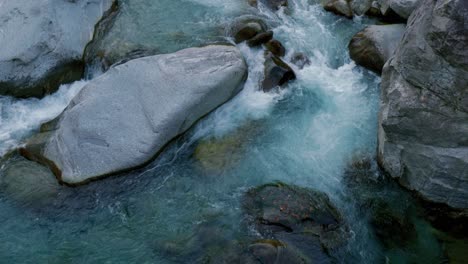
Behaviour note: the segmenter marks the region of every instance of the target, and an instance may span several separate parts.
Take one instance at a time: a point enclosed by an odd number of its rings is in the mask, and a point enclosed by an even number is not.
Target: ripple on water
[[[373,233],[366,213],[359,209],[361,204],[344,182],[343,174],[352,159],[375,156],[376,145],[379,78],[352,63],[347,53],[347,44],[353,34],[374,21],[363,18],[349,20],[324,12],[317,1],[290,0],[291,11],[274,13],[262,9],[262,14],[275,22],[274,34],[287,48],[286,61],[295,52],[304,52],[312,63],[301,70],[296,68],[297,79],[279,94],[266,94],[259,91],[258,85],[263,76],[263,52],[259,49],[251,49],[243,44],[238,45],[249,66],[249,76],[243,91],[236,97],[205,118],[187,133],[171,144],[161,156],[144,168],[75,189],[61,187],[54,200],[45,206],[20,206],[0,191],[0,255],[7,263],[66,263],[70,262],[87,263],[159,263],[202,262],[212,255],[228,256],[249,239],[247,235],[256,232],[246,225],[240,202],[243,196],[250,188],[275,181],[307,187],[325,192],[343,213],[353,235],[349,244],[338,256],[341,263],[378,263],[386,259],[394,263],[407,263],[415,256],[425,255],[427,259],[439,258],[440,249],[428,226],[421,220],[416,221],[418,240],[405,248],[384,249]],[[253,12],[243,1],[197,0],[125,1],[122,13],[104,43],[110,43],[116,40],[135,41],[158,47],[163,53],[211,41],[211,36],[224,36],[215,29],[239,14]],[[16,100],[1,97],[0,154],[18,144],[42,123],[58,115],[85,82],[77,82],[42,100]],[[393,185],[378,185],[369,189],[358,189],[360,194],[381,198],[398,209],[406,194]],[[204,165],[211,164],[213,156],[223,156],[216,169],[206,169]],[[199,155],[196,151],[203,142],[209,142],[207,155]],[[374,166],[371,173],[378,173]],[[411,198],[404,198],[409,205]]]

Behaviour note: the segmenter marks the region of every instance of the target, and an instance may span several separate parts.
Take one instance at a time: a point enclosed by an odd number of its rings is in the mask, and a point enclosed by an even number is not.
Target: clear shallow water
[[[359,205],[344,181],[344,171],[354,159],[375,156],[379,84],[378,77],[355,66],[348,57],[347,44],[353,34],[372,22],[364,19],[347,20],[324,12],[321,7],[306,0],[291,0],[291,14],[271,13],[262,9],[262,13],[276,23],[275,35],[288,49],[287,59],[295,50],[306,53],[311,58],[311,65],[296,71],[299,78],[279,94],[265,94],[257,90],[262,74],[262,50],[250,50],[243,43],[239,46],[249,65],[249,77],[243,91],[235,98],[211,114],[175,142],[157,159],[143,169],[74,189],[62,187],[51,196],[39,201],[14,197],[0,190],[0,262],[9,263],[199,263],[209,255],[221,254],[234,241],[243,241],[248,233],[240,206],[240,198],[249,188],[274,181],[281,181],[326,192],[345,216],[353,235],[345,248],[337,256],[339,263],[394,263],[437,262],[442,252],[427,224],[415,216],[419,239],[407,247],[385,250],[377,240],[368,223],[369,214],[358,209]],[[161,50],[172,51],[187,45],[197,45],[209,39],[210,34],[203,31],[218,26],[235,15],[251,11],[242,1],[200,0],[158,1],[140,0],[126,3],[125,13],[117,23],[126,38],[138,37],[151,42],[160,41]],[[11,148],[36,129],[40,123],[57,115],[83,83],[76,83],[43,100],[19,101],[3,98],[3,119],[9,126],[1,126],[2,139],[0,150]],[[398,208],[412,203],[412,198],[394,186],[367,190],[371,196],[383,197]],[[194,35],[180,42],[166,36],[180,30]],[[19,129],[14,126],[16,118],[26,124]],[[40,108],[48,114],[32,116]],[[5,171],[6,161],[0,168],[0,178]],[[9,105],[23,106],[19,111]]]

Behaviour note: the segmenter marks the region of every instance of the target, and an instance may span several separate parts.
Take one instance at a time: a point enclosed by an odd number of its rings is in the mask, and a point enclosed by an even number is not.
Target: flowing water
[[[249,188],[276,181],[307,187],[325,192],[343,213],[352,233],[349,243],[335,256],[338,263],[437,263],[443,254],[427,223],[413,215],[418,238],[409,245],[389,249],[382,246],[368,224],[368,213],[358,210],[359,204],[343,177],[350,163],[361,158],[375,157],[380,78],[353,64],[349,57],[346,46],[352,35],[367,25],[375,22],[364,18],[344,19],[325,12],[315,1],[290,0],[290,11],[273,13],[260,6],[260,13],[273,24],[275,36],[287,47],[286,62],[293,52],[304,52],[312,62],[303,69],[295,69],[298,78],[279,93],[265,94],[257,87],[263,73],[263,50],[249,48],[244,44],[238,45],[249,64],[249,77],[242,92],[232,100],[202,120],[186,134],[171,144],[163,154],[145,168],[78,188],[59,187],[43,199],[30,199],[0,191],[0,263],[200,263],[210,255],[222,254],[230,241],[242,241],[247,235],[240,203],[241,197]],[[224,33],[217,29],[238,15],[255,12],[242,1],[208,0],[133,1],[127,0],[108,38],[137,40],[166,52],[214,41]],[[86,82],[79,82],[61,88],[59,92],[41,100],[14,100],[10,98],[0,98],[2,113],[0,117],[0,154],[4,154],[37,130],[40,123],[54,118]],[[361,190],[372,196],[385,199],[396,207],[408,207],[413,198],[392,184],[379,189]],[[10,163],[20,159],[16,157],[0,165],[0,179]],[[372,175],[379,176],[372,161]]]

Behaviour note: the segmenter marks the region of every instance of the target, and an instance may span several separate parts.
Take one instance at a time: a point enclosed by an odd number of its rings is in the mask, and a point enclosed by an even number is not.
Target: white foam
[[[70,84],[61,85],[57,92],[41,99],[31,98],[33,99],[15,99],[11,97],[0,97],[0,156],[13,149],[19,145],[26,137],[30,135],[32,131],[37,130],[42,123],[49,121],[58,116],[65,108],[76,94],[86,85],[87,81],[78,81]]]

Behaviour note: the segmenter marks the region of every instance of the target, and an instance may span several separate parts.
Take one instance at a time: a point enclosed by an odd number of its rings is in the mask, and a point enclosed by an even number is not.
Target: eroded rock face
[[[444,203],[456,208],[468,209],[468,44],[468,27],[466,20],[468,13],[468,2],[461,0],[437,1],[425,0],[410,17],[407,30],[394,56],[385,66],[382,77],[382,86],[381,107],[379,117],[379,145],[378,154],[380,165],[392,176],[400,179],[401,184],[412,190],[416,191],[424,198],[430,201]]]
[[[421,1],[422,0],[378,0],[377,2],[379,3],[381,12],[383,15],[388,14],[388,13],[393,11],[394,12],[399,16],[404,19],[408,19],[411,14],[416,8]]]
[[[95,178],[140,166],[152,159],[170,140],[184,132],[199,119],[237,94],[246,78],[247,67],[242,56],[236,47],[220,45],[186,49],[176,53],[140,58],[112,68],[107,72],[89,83],[74,99],[61,116],[50,124],[43,127],[43,132],[30,140],[21,153],[27,157],[50,166],[61,181],[67,184],[80,184]]]
[[[369,26],[355,35],[350,42],[348,47],[350,52],[351,57],[356,63],[373,71],[381,74],[381,72],[385,63],[393,54],[401,40],[405,30],[405,24],[394,24],[392,25],[377,25]]]
[[[0,42],[3,46],[0,50],[0,94],[21,97],[40,97],[53,92],[63,83],[71,82],[82,77],[84,66],[82,60],[84,50],[88,42],[92,39],[95,25],[112,5],[113,0],[84,0],[66,1],[44,0],[17,0],[13,1],[2,1],[0,11]]]
[[[350,18],[357,15],[357,16],[366,15],[378,17],[386,21],[391,21],[393,22],[398,21],[402,22],[406,20],[416,8],[420,2],[420,0],[322,0],[322,4],[325,10],[332,12],[336,14]]]

